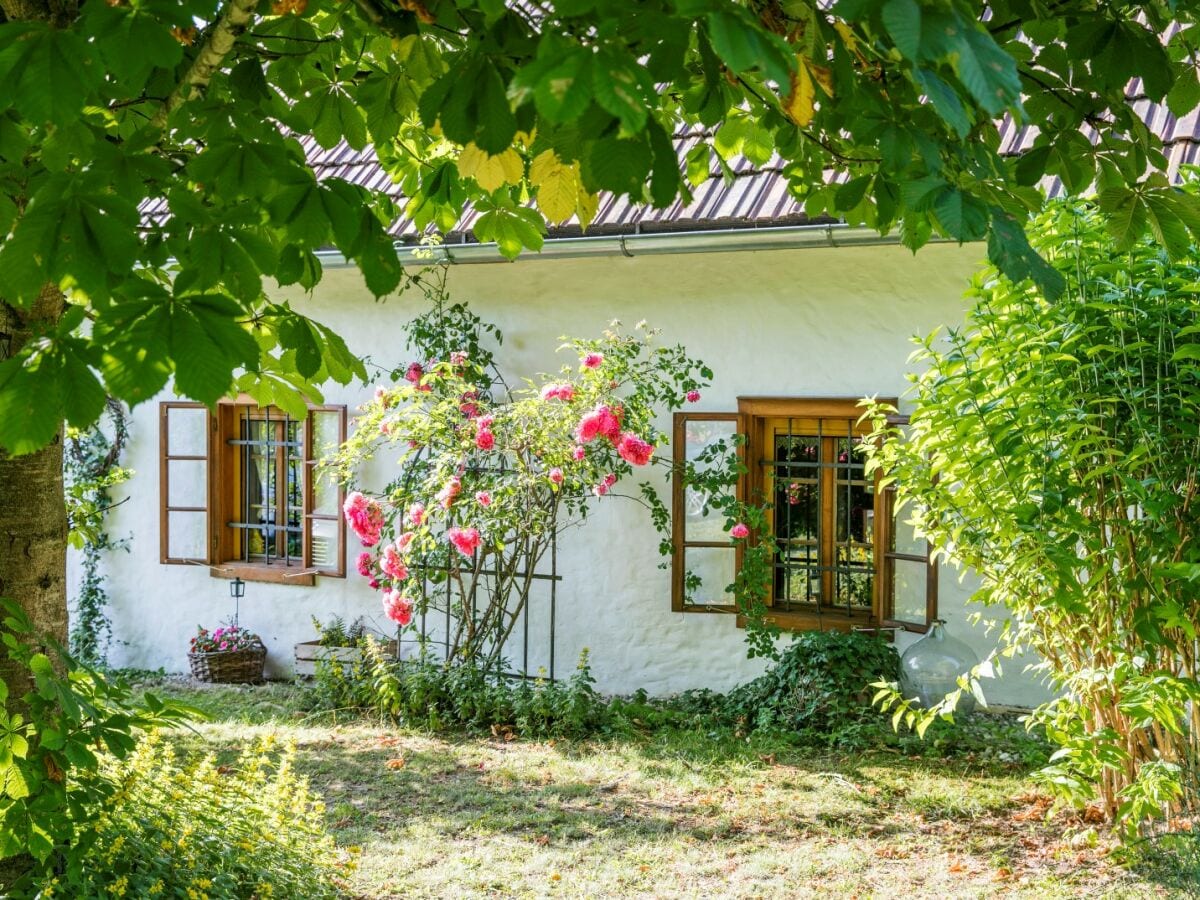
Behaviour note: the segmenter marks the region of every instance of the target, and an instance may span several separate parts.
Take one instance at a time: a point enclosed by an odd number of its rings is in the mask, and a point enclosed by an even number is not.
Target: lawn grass
[[[231,756],[256,735],[269,731],[298,744],[300,767],[326,802],[328,822],[340,844],[361,848],[353,895],[364,898],[405,897],[860,897],[1173,897],[1169,890],[1110,861],[1111,841],[1077,817],[1044,821],[1045,803],[1034,793],[1020,764],[975,760],[914,759],[896,753],[830,754],[799,748],[781,740],[679,729],[603,741],[573,742],[434,735],[305,712],[301,689],[284,683],[255,687],[206,687],[166,681],[153,688],[206,711],[212,720],[171,737],[182,748]]]

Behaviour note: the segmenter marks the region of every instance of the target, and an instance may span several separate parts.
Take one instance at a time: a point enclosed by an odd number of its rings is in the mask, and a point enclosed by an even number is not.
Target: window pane
[[[319,568],[337,568],[338,524],[336,520],[323,520],[316,519],[310,520],[311,532],[312,566]]]
[[[839,606],[848,606],[857,610],[869,610],[872,606],[874,579],[873,549],[868,545],[852,544],[848,546],[839,544],[838,553],[838,563],[835,573],[835,594],[834,603]]]
[[[313,484],[313,513],[324,515],[338,515],[338,488],[332,471],[315,467],[309,467],[314,479]]]
[[[339,445],[341,413],[334,411],[315,411],[310,414],[313,429],[312,458],[318,460],[336,451]]]
[[[168,493],[167,506],[172,507],[205,507],[207,503],[207,462],[199,460],[167,460]]]
[[[167,512],[168,542],[167,554],[169,558],[203,560],[207,558],[206,546],[207,538],[207,512]]]
[[[206,456],[208,444],[207,423],[207,410],[200,408],[178,408],[170,407],[165,412],[167,419],[167,456]]]
[[[927,552],[926,541],[922,538],[918,538],[913,527],[902,519],[907,515],[907,510],[897,517],[893,526],[892,549],[896,552],[909,555],[925,556]]]
[[[684,548],[684,591],[685,605],[732,605],[734,601],[733,595],[725,590],[733,584],[735,573],[735,553],[732,547],[726,548]]]
[[[690,420],[685,423],[684,452],[686,461],[700,473],[707,471],[721,463],[734,448],[735,422],[723,420]],[[685,484],[684,493],[684,523],[685,541],[722,541],[727,539],[724,528],[725,518],[710,509],[712,497],[700,488]]]
[[[903,560],[893,560],[894,619],[900,621],[923,625],[927,624],[926,613],[927,565],[923,562]]]
[[[773,515],[774,526],[779,552],[776,562],[774,585],[774,603],[782,609],[806,607],[819,602],[821,594],[820,528],[821,508],[820,475],[820,439],[814,435],[792,434],[793,422],[785,420],[774,431],[771,466]]]

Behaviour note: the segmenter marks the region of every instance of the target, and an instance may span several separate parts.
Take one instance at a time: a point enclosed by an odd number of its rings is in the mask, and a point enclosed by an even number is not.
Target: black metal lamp
[[[245,583],[240,577],[236,577],[230,583],[230,595],[235,603],[234,626],[238,625],[239,619],[238,615],[239,611],[240,600],[244,597],[245,591]]]

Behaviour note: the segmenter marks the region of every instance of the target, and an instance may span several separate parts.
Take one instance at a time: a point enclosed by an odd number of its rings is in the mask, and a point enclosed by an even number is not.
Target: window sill
[[[317,571],[297,565],[285,566],[237,562],[210,565],[210,577],[225,579],[239,578],[248,581],[305,586],[314,586]]]
[[[878,623],[866,615],[847,618],[840,618],[829,615],[821,616],[805,612],[775,612],[767,611],[763,617],[765,622],[772,624],[786,631],[835,631],[848,632],[879,627]],[[736,626],[743,629],[746,625],[746,616],[738,614]]]

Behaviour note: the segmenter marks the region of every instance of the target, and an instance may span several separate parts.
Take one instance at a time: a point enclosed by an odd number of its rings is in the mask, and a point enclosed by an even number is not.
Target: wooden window
[[[162,561],[166,563],[208,563],[216,576],[312,585],[316,574],[345,576],[345,529],[341,515],[342,491],[327,472],[318,474],[315,463],[346,439],[346,407],[311,407],[304,419],[294,419],[278,409],[242,401],[220,403],[214,413],[193,404],[163,404],[161,417],[162,473]],[[185,455],[175,449],[180,431],[191,436],[195,422],[186,429],[177,420],[183,409],[200,413],[207,438],[203,456],[196,452],[198,439],[192,435]],[[190,530],[181,535],[181,514],[200,515],[205,533],[204,552],[178,553],[171,549],[179,544],[194,550],[197,522],[188,522]],[[177,487],[183,474],[176,469],[185,461],[195,464],[185,488]],[[207,498],[202,506],[179,499],[189,491]]]
[[[160,561],[169,564],[202,564],[211,561],[212,538],[210,524],[211,494],[211,414],[202,404],[187,402],[166,402],[160,405]]]
[[[743,398],[737,414],[676,415],[674,451],[676,470],[673,501],[673,609],[711,611],[734,609],[733,601],[723,588],[733,582],[737,553],[724,529],[725,522],[704,516],[704,497],[694,495],[682,479],[683,464],[698,455],[719,430],[743,429],[746,473],[738,487],[741,498],[769,504],[768,525],[777,548],[768,596],[769,618],[782,627],[807,630],[896,627],[922,631],[936,615],[936,569],[924,544],[917,546],[909,526],[893,523],[891,492],[878,489],[878,478],[865,476],[864,461],[857,448],[870,428],[858,421],[863,411],[855,399]]]
[[[884,553],[882,577],[885,602],[884,625],[924,634],[938,615],[938,564],[927,541],[918,538],[912,526],[894,513],[895,487],[890,484],[883,492],[885,519],[891,525]],[[908,425],[907,417],[893,418],[893,423],[903,427]]]
[[[732,611],[736,608],[732,596],[727,590],[733,583],[737,565],[736,550],[725,529],[725,518],[711,509],[710,498],[700,489],[688,484],[683,476],[687,467],[702,470],[710,456],[724,453],[724,448],[733,447],[739,430],[740,416],[729,413],[698,414],[675,413],[673,425],[672,545],[672,608],[677,611]]]

